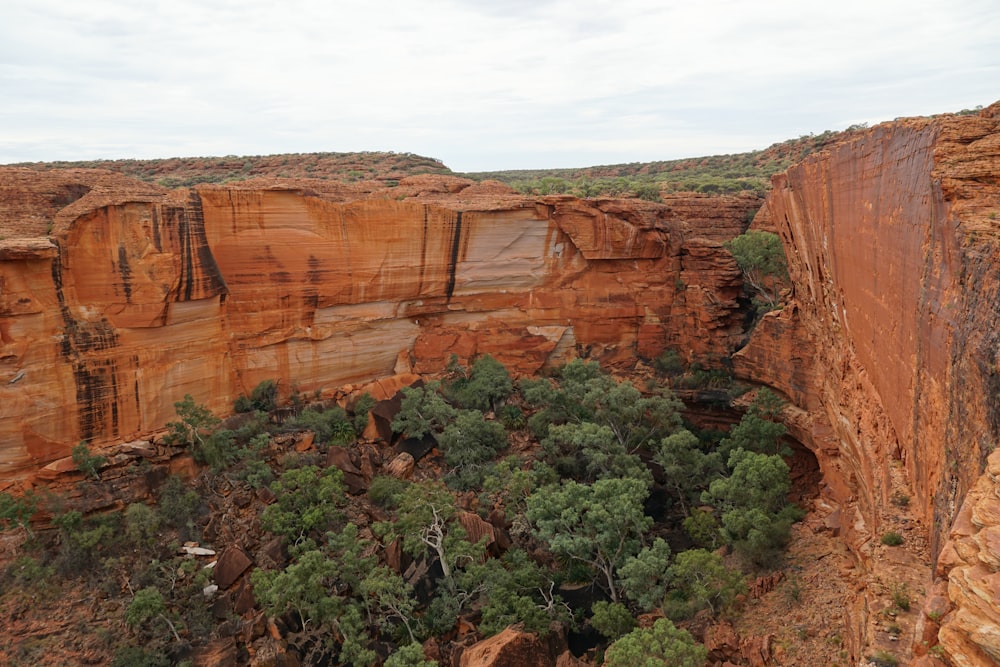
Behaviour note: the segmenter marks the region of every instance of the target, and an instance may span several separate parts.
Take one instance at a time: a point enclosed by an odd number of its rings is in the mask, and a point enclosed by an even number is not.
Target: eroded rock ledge
[[[720,243],[742,232],[759,199],[679,197],[662,204],[553,197],[526,200],[504,186],[439,176],[410,177],[386,192],[363,191],[327,182],[272,180],[171,191],[90,170],[42,172],[0,168],[0,211],[6,238],[0,246],[0,478],[9,480],[65,455],[81,439],[94,445],[129,440],[159,428],[174,417],[173,403],[188,394],[218,413],[229,412],[234,399],[265,379],[278,379],[283,392],[308,392],[389,375],[403,366],[419,372],[440,370],[453,352],[462,358],[489,351],[516,372],[534,373],[546,364],[582,352],[609,363],[657,354],[668,345],[697,356],[726,357],[741,343],[740,272]]]

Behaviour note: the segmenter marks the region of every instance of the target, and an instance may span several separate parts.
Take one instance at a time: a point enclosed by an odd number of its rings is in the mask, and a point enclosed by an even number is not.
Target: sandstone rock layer
[[[0,169],[0,201],[9,201],[6,229],[35,209],[53,236],[40,235],[41,222],[31,219],[22,226],[24,236],[0,241],[0,475],[9,479],[62,456],[81,439],[98,446],[152,432],[174,417],[173,403],[188,393],[217,413],[229,412],[233,400],[266,379],[277,379],[282,391],[310,391],[389,376],[401,365],[416,372],[439,371],[453,354],[465,359],[488,351],[516,373],[533,373],[543,366],[581,353],[610,362],[654,356],[670,345],[709,358],[725,358],[741,342],[740,273],[720,243],[740,232],[759,201],[749,197],[720,198],[714,218],[699,197],[659,204],[552,197],[529,201],[500,186],[444,177],[414,177],[400,182],[401,200],[323,183],[270,180],[232,186],[169,191],[139,183],[128,187],[101,172],[31,172]]]

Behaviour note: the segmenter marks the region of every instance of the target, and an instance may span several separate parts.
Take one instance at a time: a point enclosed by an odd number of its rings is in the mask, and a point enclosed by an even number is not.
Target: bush
[[[374,503],[386,509],[393,509],[398,506],[400,497],[407,487],[409,483],[403,480],[390,476],[376,476],[372,480],[369,486],[368,493],[368,498]]]
[[[593,615],[590,621],[591,626],[607,639],[613,641],[630,632],[636,627],[636,620],[623,603],[613,603],[605,601],[596,601],[592,608]]]
[[[895,531],[891,531],[884,533],[880,540],[883,545],[890,546],[898,546],[903,544],[904,540],[901,534]]]
[[[260,382],[252,391],[250,397],[241,394],[234,403],[234,411],[240,413],[251,412],[257,410],[265,412],[270,412],[277,408],[277,404],[278,386],[275,380],[270,379]]]
[[[78,470],[88,477],[95,479],[100,479],[99,471],[104,466],[107,461],[106,457],[98,455],[92,455],[86,443],[81,441],[78,445],[74,446],[71,452],[72,459]]]
[[[622,637],[610,646],[605,655],[605,667],[661,667],[666,664],[675,667],[703,667],[707,656],[707,651],[703,645],[697,644],[688,631],[677,629],[668,619],[658,619],[651,628],[637,629]]]
[[[201,498],[197,492],[188,488],[179,476],[173,475],[168,478],[161,489],[158,505],[163,522],[167,525],[177,529],[181,534],[182,539],[187,539],[195,535],[195,522],[201,507]]]

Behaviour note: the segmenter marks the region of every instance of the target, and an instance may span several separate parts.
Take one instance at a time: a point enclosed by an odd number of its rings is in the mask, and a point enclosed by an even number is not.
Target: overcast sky
[[[377,150],[411,152],[439,159],[456,171],[583,166],[739,152],[765,147],[780,140],[860,123],[959,110],[1000,100],[1000,3],[995,0],[842,0],[822,3],[807,0],[339,0],[4,0],[0,33],[0,162]]]

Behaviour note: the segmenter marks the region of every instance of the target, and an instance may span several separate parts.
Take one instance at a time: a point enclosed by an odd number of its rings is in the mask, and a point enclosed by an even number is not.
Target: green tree
[[[673,667],[703,667],[707,658],[707,651],[703,645],[697,644],[688,631],[677,629],[668,619],[658,619],[651,628],[636,629],[614,642],[606,651],[604,665],[608,667],[662,667],[666,665]]]
[[[241,413],[255,411],[270,412],[277,408],[278,386],[276,381],[272,379],[261,381],[252,391],[250,397],[241,394],[234,404],[234,411]]]
[[[732,470],[730,477],[713,481],[702,499],[720,510],[724,538],[739,552],[749,557],[756,563],[763,564],[785,545],[789,538],[791,525],[801,517],[801,510],[786,500],[790,485],[789,469],[780,456],[756,453],[737,448],[730,454],[729,465]]]
[[[107,457],[92,454],[85,442],[81,441],[78,445],[74,446],[71,451],[72,459],[77,468],[86,476],[98,480],[100,479],[100,470],[107,462]]]
[[[671,551],[669,546],[662,538],[656,538],[652,545],[645,547],[637,554],[627,559],[619,569],[620,585],[626,597],[632,601],[644,612],[648,612],[661,605],[665,596],[670,578],[669,572]]]
[[[591,626],[607,639],[613,641],[630,632],[636,627],[636,621],[625,605],[621,603],[612,603],[602,600],[594,603],[592,607],[592,617],[590,621]]]
[[[392,430],[397,433],[404,433],[413,438],[420,438],[431,432],[439,433],[457,417],[457,411],[439,394],[440,383],[433,382],[420,388],[407,387],[402,389],[403,397],[400,411],[392,422]]]
[[[446,426],[438,438],[438,442],[443,450],[445,461],[448,465],[454,468],[477,465],[493,459],[499,451],[507,445],[506,433],[499,423],[487,421],[479,410],[461,410],[453,421]]]
[[[37,503],[33,494],[29,493],[20,497],[16,497],[4,491],[0,496],[0,527],[7,529],[20,527],[30,534],[30,519],[37,509]]]
[[[314,432],[316,442],[323,445],[330,444],[346,445],[354,441],[357,434],[355,426],[348,417],[346,411],[338,405],[327,409],[317,408],[308,408],[302,411],[291,423],[291,427],[308,429]]]
[[[669,570],[670,591],[664,604],[664,610],[668,617],[677,620],[689,618],[702,609],[709,609],[713,616],[717,614],[731,603],[737,595],[745,591],[743,576],[740,572],[726,568],[720,555],[704,549],[694,549],[678,553]]]
[[[776,304],[779,281],[788,279],[787,264],[780,237],[770,231],[751,230],[725,243],[736,260],[745,280],[756,294],[771,308]]]
[[[174,403],[176,413],[181,421],[168,422],[166,426],[168,430],[167,440],[170,444],[203,447],[206,442],[206,438],[218,427],[220,420],[216,417],[204,406],[196,403],[190,394],[186,394],[182,400]]]
[[[513,383],[506,368],[490,355],[486,354],[478,357],[469,370],[468,377],[459,377],[448,387],[448,392],[458,404],[465,408],[478,410],[484,412],[491,410],[496,411],[500,403],[510,395],[513,390]]]
[[[401,647],[387,658],[383,667],[438,667],[438,662],[434,660],[427,660],[423,648],[421,644],[414,642]]]
[[[524,550],[515,548],[508,551],[499,559],[492,558],[470,565],[460,578],[459,586],[463,598],[470,601],[478,600],[482,615],[479,628],[486,635],[492,635],[515,623],[521,623],[526,631],[546,635],[553,620],[567,620],[571,617],[570,610],[555,593],[556,583],[548,571],[531,559]]]
[[[136,592],[125,612],[124,619],[127,626],[137,630],[148,626],[154,620],[160,620],[169,628],[176,641],[180,641],[177,631],[167,615],[166,604],[161,593],[154,587],[147,587]]]
[[[454,572],[458,565],[474,562],[483,552],[479,546],[469,543],[465,532],[457,518],[457,511],[453,495],[439,482],[425,481],[412,484],[401,494],[397,520],[389,528],[388,536],[392,537],[399,536],[402,540],[402,548],[416,558],[422,557],[429,548],[439,560],[446,583],[451,589],[455,589]]]
[[[626,449],[610,427],[592,422],[581,422],[549,426],[547,437],[541,442],[548,460],[562,476],[593,481],[597,479],[611,477],[628,477],[645,480],[651,485],[652,475],[640,458]]]
[[[261,527],[275,534],[284,536],[297,547],[308,549],[314,545],[313,537],[325,530],[340,516],[339,508],[342,504],[346,491],[342,472],[333,466],[322,470],[314,466],[307,466],[302,468],[287,470],[272,486],[276,501],[267,507],[261,515]]]
[[[387,625],[390,619],[398,619],[404,626],[411,642],[416,642],[412,621],[416,603],[412,595],[412,588],[400,575],[384,566],[380,566],[373,569],[360,583],[359,592],[371,611],[383,627]]]
[[[557,485],[550,485],[537,489],[527,500],[527,518],[533,523],[536,536],[545,541],[556,556],[581,563],[594,569],[598,575],[600,584],[606,589],[614,603],[620,599],[616,570],[629,558],[640,551],[642,536],[652,524],[652,519],[644,515],[643,504],[648,494],[648,487],[644,480],[610,478],[599,480],[590,485],[569,480]]]
[[[663,468],[666,488],[686,513],[690,506],[698,501],[702,492],[707,489],[712,479],[720,476],[724,468],[721,456],[718,452],[707,453],[702,450],[698,438],[688,430],[681,429],[662,439],[654,451],[653,460]]]

